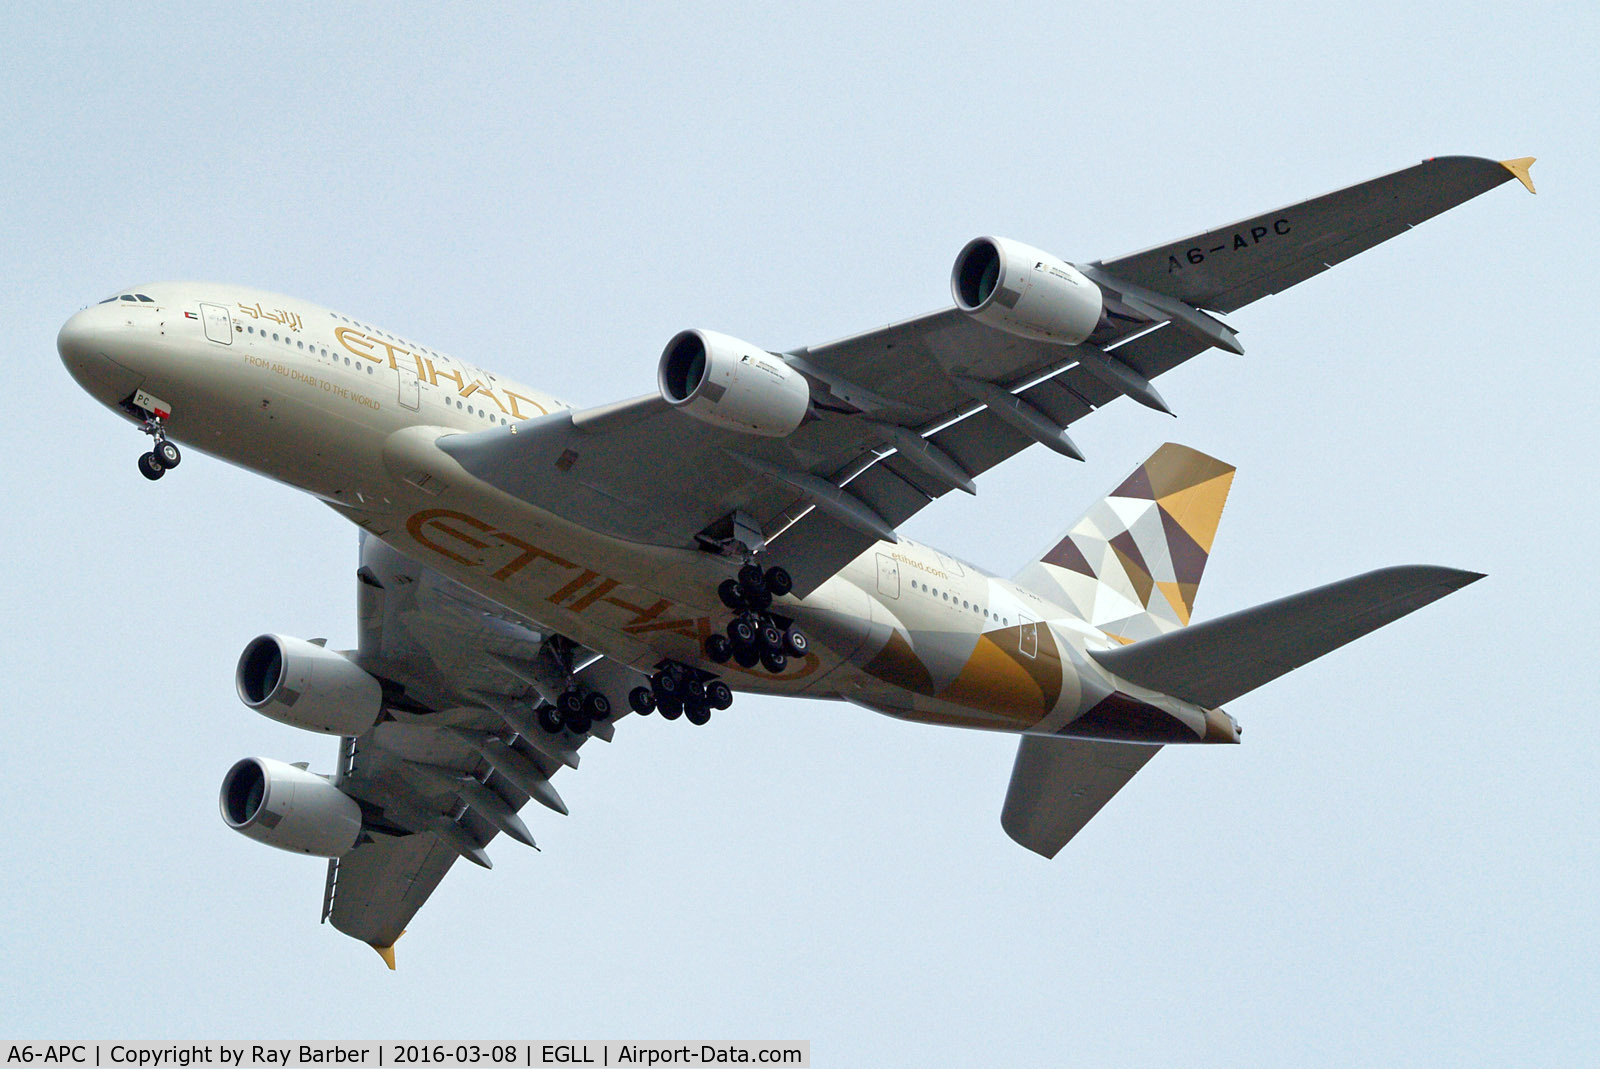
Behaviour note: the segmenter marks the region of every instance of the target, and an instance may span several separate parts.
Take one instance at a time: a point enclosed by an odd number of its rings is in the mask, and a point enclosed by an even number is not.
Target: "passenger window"
[[[279,336],[276,332],[272,336],[273,341],[274,340],[279,340]]]

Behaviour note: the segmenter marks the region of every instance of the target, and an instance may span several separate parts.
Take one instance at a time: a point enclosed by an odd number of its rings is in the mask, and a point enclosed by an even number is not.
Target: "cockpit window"
[[[131,302],[136,302],[136,298],[130,294],[125,294],[120,296],[120,300]]]
[[[143,294],[135,294],[135,296],[139,302],[148,303],[154,303],[153,298]]]

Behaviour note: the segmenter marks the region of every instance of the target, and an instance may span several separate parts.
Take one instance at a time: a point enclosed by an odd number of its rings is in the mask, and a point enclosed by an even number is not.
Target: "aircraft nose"
[[[60,357],[69,372],[82,388],[105,403],[114,405],[138,388],[144,377],[116,361],[111,354],[116,352],[128,327],[119,312],[102,306],[90,306],[69,317],[58,334],[57,345]]]

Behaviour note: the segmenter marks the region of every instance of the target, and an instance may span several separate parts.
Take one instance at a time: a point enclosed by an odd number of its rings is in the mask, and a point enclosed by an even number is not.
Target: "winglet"
[[[1511,160],[1500,161],[1502,165],[1524,185],[1530,193],[1536,193],[1530,174],[1531,165],[1536,161],[1536,157],[1525,157]]]
[[[387,966],[389,970],[394,971],[396,968],[395,962],[394,943],[387,946],[380,946],[376,944],[370,944],[379,955]],[[403,936],[406,932],[399,933]],[[397,936],[396,941],[400,938]]]

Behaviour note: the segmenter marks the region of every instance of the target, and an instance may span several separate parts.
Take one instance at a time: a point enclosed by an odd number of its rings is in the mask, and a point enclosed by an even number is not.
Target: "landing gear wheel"
[[[155,444],[152,451],[156,459],[163,468],[169,469],[177,467],[181,460],[181,453],[176,445],[169,441],[162,439]]]
[[[741,611],[747,607],[739,582],[735,579],[730,578],[722,581],[718,587],[718,597],[727,608],[736,612]]]
[[[631,710],[640,715],[647,715],[656,709],[656,696],[650,687],[640,686],[632,689],[629,693],[629,703]]]
[[[683,691],[684,681],[676,672],[665,670],[656,674],[652,679],[652,684],[658,699],[675,698],[681,697]]]
[[[734,654],[734,659],[742,668],[749,669],[753,668],[761,661],[761,653],[753,646],[735,647]]]
[[[773,597],[781,597],[790,593],[793,588],[793,580],[789,573],[780,566],[773,566],[767,570],[765,577],[766,588]]]
[[[611,713],[611,705],[608,698],[603,693],[592,692],[583,698],[582,705],[583,713],[593,721],[602,721],[608,719]]]
[[[659,709],[661,716],[668,721],[675,720],[683,714],[684,708],[683,703],[675,697],[665,697],[660,700]]]
[[[566,727],[568,731],[578,735],[586,735],[592,727],[592,721],[590,717],[581,713],[567,719]]]
[[[770,672],[774,674],[780,674],[785,670],[788,660],[787,655],[779,651],[767,650],[762,650],[759,655],[761,664]]]
[[[771,651],[778,652],[784,650],[784,633],[771,623],[767,623],[760,628],[759,637],[760,645],[763,651]]]
[[[714,633],[706,637],[704,648],[707,657],[716,664],[726,664],[733,654],[733,646],[731,640],[723,634]]]
[[[566,725],[556,707],[548,704],[540,706],[537,712],[537,720],[541,728],[552,734],[560,733]]]
[[[733,699],[731,688],[721,680],[714,680],[706,685],[706,699],[711,708],[718,710],[725,710],[731,706]]]
[[[809,640],[799,629],[791,628],[785,633],[783,644],[787,654],[797,657],[804,657],[809,649]]]
[[[735,650],[752,646],[756,642],[758,634],[756,625],[743,616],[734,618],[727,626],[727,635]]]
[[[160,479],[165,473],[166,469],[154,453],[147,453],[140,456],[137,466],[141,474],[147,479],[152,481]]]
[[[705,700],[707,692],[705,683],[698,679],[690,679],[684,689],[684,698],[686,705],[701,702]]]
[[[569,724],[576,717],[583,715],[584,707],[582,695],[576,690],[567,690],[558,698],[557,707],[560,714]]]
[[[747,597],[768,593],[765,575],[760,567],[754,564],[748,564],[740,568],[738,575],[738,585],[741,592]]]
[[[692,724],[702,726],[709,722],[711,712],[709,708],[703,705],[694,705],[686,706],[684,713],[686,719]]]

